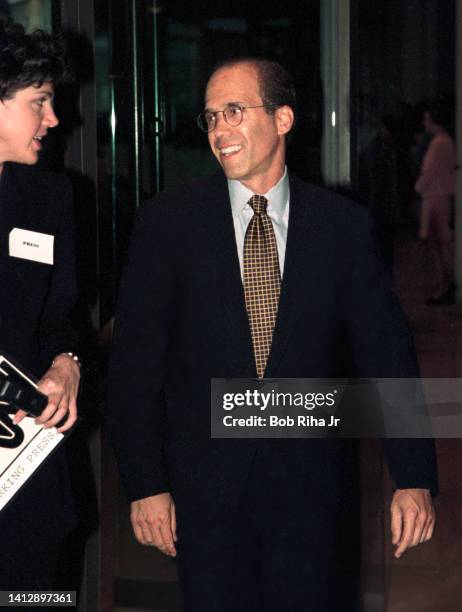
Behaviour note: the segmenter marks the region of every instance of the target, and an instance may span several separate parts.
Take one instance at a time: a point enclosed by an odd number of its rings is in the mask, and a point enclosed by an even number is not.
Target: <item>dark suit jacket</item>
[[[9,354],[39,378],[49,367],[54,357],[59,353],[76,350],[76,338],[69,321],[70,312],[76,296],[76,287],[74,271],[74,239],[72,227],[72,202],[70,186],[66,178],[35,167],[9,163],[4,167],[0,185],[0,284],[2,291],[0,302],[0,350]],[[74,525],[75,520],[65,453],[62,448],[56,450],[37,471],[24,487],[0,514],[0,530],[2,534],[2,546],[31,546],[31,542],[60,540]],[[13,227],[54,235],[54,266],[9,256],[9,235]]]
[[[294,455],[318,474],[310,483],[321,492],[331,473],[339,469],[338,444],[335,440],[210,440],[210,377],[256,377],[249,326],[247,318],[226,180],[221,175],[158,197],[141,208],[120,290],[109,381],[108,424],[129,498],[133,500],[166,491],[189,504],[199,492],[210,501],[208,512],[223,504],[232,504],[246,480],[258,443]],[[364,377],[415,377],[419,373],[409,329],[374,252],[368,216],[364,209],[328,191],[313,187],[291,176],[289,228],[278,317],[265,377],[328,377],[334,374],[340,342],[347,336],[358,373]],[[386,449],[390,470],[398,487],[436,487],[436,474],[432,441],[387,441]],[[314,505],[317,491],[310,490],[308,503]],[[191,518],[198,505],[191,502]]]

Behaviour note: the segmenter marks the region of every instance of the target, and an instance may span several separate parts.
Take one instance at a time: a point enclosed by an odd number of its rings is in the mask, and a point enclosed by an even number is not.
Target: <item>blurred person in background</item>
[[[438,268],[439,279],[436,287],[426,303],[432,305],[453,304],[455,297],[455,289],[451,249],[451,230],[450,223],[452,200],[455,193],[456,175],[456,153],[454,143],[446,128],[447,122],[447,114],[442,104],[435,104],[424,111],[423,122],[426,132],[430,134],[432,138],[423,159],[421,171],[415,185],[415,190],[421,195],[422,199],[419,234],[419,238],[429,246],[435,258]]]

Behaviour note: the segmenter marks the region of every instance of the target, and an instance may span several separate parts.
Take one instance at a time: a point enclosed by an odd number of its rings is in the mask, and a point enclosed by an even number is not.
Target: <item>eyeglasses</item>
[[[212,132],[215,128],[217,123],[217,115],[221,112],[227,124],[233,127],[240,125],[243,119],[243,114],[246,109],[263,108],[275,108],[277,105],[270,105],[266,104],[253,106],[245,106],[238,104],[228,104],[224,110],[216,111],[205,111],[198,115],[197,119],[197,123],[200,129],[208,133]]]

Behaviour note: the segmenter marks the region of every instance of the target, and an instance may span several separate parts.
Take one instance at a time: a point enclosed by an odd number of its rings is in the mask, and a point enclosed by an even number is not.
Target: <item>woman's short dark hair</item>
[[[247,64],[252,66],[256,69],[258,77],[260,89],[260,93],[263,103],[268,106],[267,112],[274,113],[275,108],[286,105],[291,107],[295,116],[294,127],[296,122],[297,110],[297,106],[296,91],[291,77],[282,65],[277,62],[263,58],[253,57],[241,57],[222,62],[215,67],[211,76],[220,69],[225,68],[229,68],[241,64]]]
[[[47,81],[56,85],[72,80],[72,73],[66,55],[64,41],[61,36],[53,35],[38,29],[28,34],[22,26],[0,18],[0,100],[12,98],[18,90],[24,89],[30,86],[40,86]]]

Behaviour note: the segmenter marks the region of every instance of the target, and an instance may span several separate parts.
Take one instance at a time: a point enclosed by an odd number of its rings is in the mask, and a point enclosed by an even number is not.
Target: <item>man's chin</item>
[[[243,177],[243,173],[239,169],[231,167],[232,166],[220,162],[220,166],[221,166],[225,174],[227,179],[232,180],[239,180]]]

